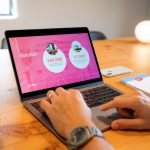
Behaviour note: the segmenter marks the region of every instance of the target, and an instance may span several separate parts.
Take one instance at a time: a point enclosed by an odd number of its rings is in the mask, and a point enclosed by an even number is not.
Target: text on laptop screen
[[[92,79],[99,78],[100,76],[94,55],[92,49],[89,37],[87,33],[81,33],[77,34],[51,35],[37,36],[21,37],[9,38],[10,43],[14,59],[19,80],[22,93],[26,93],[40,90],[55,87],[83,81],[87,81]]]

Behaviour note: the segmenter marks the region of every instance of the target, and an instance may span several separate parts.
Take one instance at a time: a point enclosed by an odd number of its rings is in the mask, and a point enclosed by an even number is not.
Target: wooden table
[[[23,107],[19,100],[19,97],[16,85],[8,52],[7,50],[0,50],[0,70],[1,68],[0,77],[0,149],[5,150],[64,150],[68,148],[64,145],[36,119]],[[119,82],[119,79],[131,75],[141,73],[150,73],[150,44],[143,44],[139,42],[132,38],[125,38],[123,39],[118,39],[102,41],[95,41],[94,45],[96,52],[101,68],[110,67],[120,65],[133,69],[133,73],[110,78],[104,78],[105,82],[121,90],[126,93],[129,93],[133,91],[133,89],[124,85]],[[118,150],[150,150],[150,131],[115,131],[109,130],[103,133],[107,140]]]

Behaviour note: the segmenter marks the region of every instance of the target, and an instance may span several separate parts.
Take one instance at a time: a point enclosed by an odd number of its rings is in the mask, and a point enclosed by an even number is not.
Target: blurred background
[[[62,0],[22,0],[17,0],[18,10],[18,17],[15,19],[0,19],[0,41],[4,36],[4,31],[9,29],[18,29],[41,28],[49,28],[66,27],[70,27],[87,26],[91,31],[95,30],[103,32],[107,37],[108,39],[112,38],[121,37],[127,37],[134,36],[134,29],[137,23],[141,22],[139,21],[150,19],[150,10],[149,8],[150,4],[150,0]]]

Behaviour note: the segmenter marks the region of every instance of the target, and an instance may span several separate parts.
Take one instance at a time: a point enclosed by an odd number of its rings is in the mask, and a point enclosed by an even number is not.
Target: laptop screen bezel
[[[68,88],[66,89],[70,88],[83,85],[90,84],[95,82],[99,82],[103,81],[98,62],[94,49],[91,38],[90,37],[89,31],[87,27],[77,27],[73,28],[60,28],[42,29],[35,29],[17,30],[9,30],[5,31],[5,34],[8,45],[8,48],[10,55],[11,60],[14,72],[16,81],[17,83],[19,94],[21,98],[22,101],[26,100],[29,97],[34,97],[40,95],[46,94],[48,90],[54,90],[58,87],[49,88],[36,91],[26,93],[22,93],[17,72],[16,67],[13,56],[9,40],[9,38],[22,37],[36,36],[51,35],[71,34],[80,33],[87,33],[89,37],[91,45],[96,63],[99,73],[100,78],[93,79],[85,81],[64,85],[61,87]]]

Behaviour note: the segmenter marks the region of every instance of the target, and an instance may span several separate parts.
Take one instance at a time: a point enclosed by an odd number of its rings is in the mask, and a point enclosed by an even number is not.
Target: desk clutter
[[[114,67],[103,69],[101,70],[102,74],[103,75],[107,77],[111,77],[123,74],[125,74],[133,72],[132,70],[127,68],[123,66],[114,66]]]
[[[148,94],[150,94],[150,75],[146,74],[140,74],[132,76],[124,78],[123,78],[120,80],[121,82],[122,83],[135,88]]]

